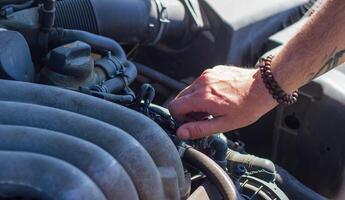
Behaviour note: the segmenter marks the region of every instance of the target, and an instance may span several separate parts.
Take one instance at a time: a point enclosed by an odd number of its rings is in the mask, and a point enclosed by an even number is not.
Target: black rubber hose
[[[208,138],[208,139],[210,147],[215,150],[215,154],[213,156],[214,160],[221,162],[226,162],[226,157],[228,148],[227,143],[227,141],[223,139],[220,135],[214,135]]]
[[[51,46],[54,47],[70,43],[77,41],[81,41],[86,43],[90,45],[94,50],[101,51],[111,51],[112,55],[116,57],[123,62],[127,60],[126,55],[121,46],[121,45],[112,39],[103,36],[88,32],[79,30],[67,29],[63,29],[57,28],[51,30],[49,40]]]
[[[259,176],[264,179],[268,181],[274,181],[276,178],[276,170],[275,166],[272,161],[252,155],[248,154],[242,154],[233,150],[229,149],[228,150],[226,158],[229,162],[228,163],[229,170],[233,169],[235,168],[237,164],[243,164],[249,172],[254,171],[259,171],[264,170],[265,173],[259,173],[253,176]]]
[[[71,200],[78,200],[82,199],[95,200],[104,200],[106,199],[97,186],[83,173],[75,167],[61,160],[47,156],[24,152],[0,151],[0,198],[2,199],[6,197],[28,197],[40,199],[48,199]]]
[[[11,7],[13,10],[13,12],[19,11],[30,7],[31,5],[32,7],[33,1],[34,0],[28,0],[28,1],[22,4],[10,4],[5,6],[7,7]]]
[[[91,178],[98,186],[101,189],[108,200],[114,200],[121,196],[123,199],[134,200],[139,199],[134,186],[128,175],[121,165],[108,153],[99,147],[84,140],[61,133],[47,130],[29,127],[0,125],[0,151],[20,151],[41,154],[57,158],[65,161],[75,166]]]
[[[144,76],[165,86],[176,91],[180,91],[186,88],[187,86],[187,84],[180,82],[166,75],[161,73],[142,64],[133,62],[137,68],[138,74],[140,74]]]
[[[187,184],[184,177],[184,171],[179,154],[175,146],[171,141],[167,134],[156,124],[150,119],[139,113],[122,106],[102,100],[98,98],[78,93],[71,91],[49,86],[14,81],[0,80],[0,100],[23,102],[48,106],[70,111],[91,117],[108,123],[120,128],[130,134],[144,146],[147,151],[148,151],[158,167],[172,167],[176,172],[181,194],[183,196],[187,194],[190,185]],[[162,146],[165,148],[156,148]]]
[[[234,184],[230,178],[224,170],[216,163],[211,159],[204,154],[190,147],[185,150],[185,151],[182,158],[186,163],[194,167],[199,170],[209,178],[212,183],[214,183],[217,188],[221,193],[224,199],[227,200],[240,200],[241,198]]]
[[[105,90],[109,93],[115,93],[123,89],[127,86],[132,82],[134,81],[137,76],[137,70],[134,64],[129,62],[128,63],[124,73],[125,77],[124,78],[120,78],[116,77],[106,81],[102,84],[102,87],[105,87]]]
[[[164,198],[163,190],[159,172],[155,164],[150,156],[142,146],[133,138],[122,130],[103,122],[78,114],[49,107],[23,103],[0,101],[0,106],[1,110],[0,117],[0,124],[10,125],[27,126],[51,130],[77,137],[93,143],[110,153],[115,159],[119,161],[133,181],[140,199],[160,200]]]
[[[55,20],[55,14],[56,10],[55,8],[56,0],[42,0],[43,6],[41,7],[39,12],[40,28],[44,33],[48,33],[50,31],[54,24]]]
[[[55,9],[56,0],[42,0],[43,2],[43,8],[48,11],[50,11]],[[53,24],[50,25],[53,26]]]
[[[111,51],[112,55],[117,58],[120,63],[124,68],[124,78],[116,77],[107,81],[102,85],[103,89],[98,92],[106,92],[110,93],[119,91],[127,86],[132,82],[133,82],[137,75],[137,70],[134,64],[126,59],[126,55],[124,51],[120,45],[115,41],[109,38],[83,31],[77,30],[57,29],[53,29],[50,33],[49,40],[50,45],[54,47],[77,41],[81,41],[86,43],[90,45],[94,50],[101,51]]]
[[[1,0],[0,3],[0,7],[5,6],[3,5],[14,4],[24,4],[28,2],[29,1],[31,0]]]

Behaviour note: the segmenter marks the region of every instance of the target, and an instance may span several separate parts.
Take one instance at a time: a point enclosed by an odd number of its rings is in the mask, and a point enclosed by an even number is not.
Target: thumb
[[[177,130],[177,136],[182,139],[193,139],[202,138],[208,136],[212,134],[218,133],[227,130],[224,130],[224,125],[226,124],[224,118],[220,117],[216,118],[214,118],[209,120],[201,121],[190,122],[183,125]]]

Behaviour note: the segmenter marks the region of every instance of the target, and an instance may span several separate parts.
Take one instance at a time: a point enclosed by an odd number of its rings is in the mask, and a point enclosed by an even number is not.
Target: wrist
[[[277,101],[273,98],[265,86],[265,85],[261,77],[260,71],[259,70],[255,70],[255,72],[252,77],[252,84],[249,92],[251,101],[253,101],[253,103],[257,105],[257,112],[261,114],[262,115],[266,113],[271,110],[278,105]]]
[[[285,92],[287,90],[282,89],[282,88],[276,80],[272,72],[272,62],[273,56],[271,55],[266,58],[261,59],[258,65],[258,67],[260,71],[261,77],[263,81],[265,86],[273,98],[274,99],[279,103],[283,103],[284,104],[289,105],[293,104],[297,102],[298,94],[297,90],[291,93],[290,94]]]
[[[296,81],[297,77],[296,77],[291,74],[295,74],[295,68],[288,67],[291,65],[298,65],[292,61],[289,62],[283,58],[279,55],[273,59],[272,62],[271,69],[273,76],[280,87],[283,91],[289,94],[290,94],[298,89],[298,81]],[[291,77],[295,77],[296,78],[291,78]]]

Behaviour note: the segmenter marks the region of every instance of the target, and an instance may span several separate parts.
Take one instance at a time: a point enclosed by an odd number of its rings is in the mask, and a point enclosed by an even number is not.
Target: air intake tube
[[[177,39],[185,38],[187,32],[189,32],[190,20],[190,16],[182,1],[174,0],[63,0],[57,1],[56,8],[56,17],[55,26],[68,29],[73,29],[82,30],[112,38],[124,44],[134,44],[138,43],[145,44],[155,44],[160,41]]]

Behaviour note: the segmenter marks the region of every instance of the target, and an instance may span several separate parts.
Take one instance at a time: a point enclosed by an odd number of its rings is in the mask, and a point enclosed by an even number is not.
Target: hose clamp
[[[162,37],[163,34],[166,27],[166,25],[170,23],[170,20],[168,19],[167,8],[164,3],[160,0],[153,0],[155,3],[157,8],[158,18],[160,23],[159,24],[159,29],[155,38],[152,42],[149,43],[149,45],[154,45],[158,43]]]

